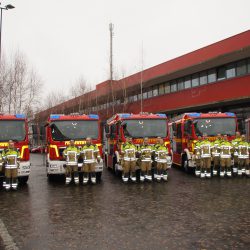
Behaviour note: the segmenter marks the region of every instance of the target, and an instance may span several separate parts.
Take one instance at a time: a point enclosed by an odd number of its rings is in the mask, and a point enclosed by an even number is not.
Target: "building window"
[[[133,98],[135,98],[133,96],[129,96],[128,100],[129,102],[133,102]]]
[[[154,86],[156,87],[153,87],[153,96],[158,96],[158,86]]]
[[[249,74],[250,72],[250,59],[249,57],[247,66],[248,72]]]
[[[164,88],[164,84],[160,84],[162,85],[159,85],[159,95],[163,95],[165,93]]]
[[[165,84],[165,91],[166,95],[168,93],[170,93],[170,83],[168,82],[166,83]]]
[[[212,69],[208,71],[208,83],[211,83],[216,81],[216,70],[214,69]]]
[[[141,100],[141,94],[138,94],[138,100]]]
[[[205,71],[203,72],[201,72],[200,75],[200,85],[204,85],[207,84],[208,81],[207,76],[207,72]]]
[[[184,88],[184,84],[183,79],[178,79],[177,84],[177,90],[183,90]]]
[[[174,81],[170,83],[170,91],[172,92],[176,92],[177,90],[177,85],[176,81]]]
[[[190,88],[191,88],[191,77],[189,76],[190,77],[186,77],[184,83],[184,87],[185,89]]]
[[[134,95],[133,98],[134,101],[137,101],[138,100],[138,96],[136,95]]]
[[[148,98],[151,98],[153,96],[152,89],[150,87],[147,93],[148,93]]]
[[[237,76],[245,75],[247,73],[247,69],[246,60],[242,60],[242,61],[237,62],[236,73],[237,71]]]
[[[198,74],[193,74],[192,77],[192,87],[196,87],[199,86],[199,74],[197,73]]]
[[[148,98],[147,93],[148,92],[144,92],[143,95],[143,99],[147,99]]]
[[[227,65],[226,70],[226,78],[231,78],[236,76],[236,73],[235,66],[232,62],[232,64]]]
[[[219,80],[217,81],[222,80],[226,78],[226,67],[224,66],[220,67],[217,69],[217,80]]]

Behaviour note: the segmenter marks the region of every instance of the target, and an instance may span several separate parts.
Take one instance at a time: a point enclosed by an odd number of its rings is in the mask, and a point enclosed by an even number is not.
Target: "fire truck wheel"
[[[102,172],[96,172],[96,178],[97,182],[101,182]]]
[[[29,178],[29,176],[22,176],[24,177],[20,177],[18,178],[19,184],[23,185],[26,184]]]
[[[188,165],[188,159],[186,154],[185,153],[182,157],[182,168],[183,168],[185,172],[190,173],[192,172],[190,167]]]

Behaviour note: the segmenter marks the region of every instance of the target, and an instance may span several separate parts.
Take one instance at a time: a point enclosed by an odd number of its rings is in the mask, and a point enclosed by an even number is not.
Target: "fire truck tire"
[[[188,159],[186,154],[185,153],[182,157],[182,167],[185,172],[190,173],[192,172],[192,170],[188,165]]]
[[[26,184],[29,178],[29,176],[22,176],[24,177],[20,177],[18,178],[19,184],[23,185]]]

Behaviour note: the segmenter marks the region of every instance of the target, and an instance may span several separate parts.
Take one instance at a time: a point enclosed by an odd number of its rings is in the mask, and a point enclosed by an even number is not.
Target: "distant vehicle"
[[[229,113],[211,112],[209,113],[186,113],[178,116],[172,119],[169,124],[171,145],[173,152],[173,163],[184,168],[187,172],[195,168],[195,162],[193,153],[194,151],[194,146],[199,136],[201,136],[206,133],[210,141],[215,141],[217,134],[227,135],[229,140],[234,140],[237,129],[237,119],[235,113]]]
[[[45,153],[46,151],[46,150],[45,146],[37,146],[30,149],[31,154],[32,153]]]
[[[8,146],[8,141],[10,140],[14,141],[15,147],[19,150],[20,154],[20,166],[18,169],[18,178],[19,182],[23,183],[27,183],[30,173],[30,157],[28,133],[28,122],[26,116],[23,114],[10,115],[0,114],[0,152],[9,147]],[[0,173],[2,177],[4,173]]]

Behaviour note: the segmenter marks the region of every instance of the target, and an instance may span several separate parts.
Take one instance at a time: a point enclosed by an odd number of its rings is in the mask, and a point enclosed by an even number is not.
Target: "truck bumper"
[[[20,162],[20,165],[18,169],[18,177],[28,176],[30,175],[30,171],[31,165],[30,161],[26,161],[24,162]]]

